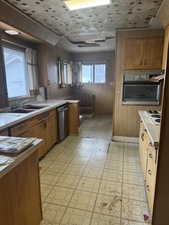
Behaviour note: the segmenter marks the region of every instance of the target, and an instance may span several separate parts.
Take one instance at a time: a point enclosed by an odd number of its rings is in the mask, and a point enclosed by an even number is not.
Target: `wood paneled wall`
[[[103,52],[83,53],[77,53],[73,54],[73,59],[76,61],[80,61],[84,63],[106,63],[107,67],[106,79],[106,83],[104,84],[86,84],[82,87],[84,88],[79,88],[74,90],[74,95],[82,94],[84,93],[91,94],[95,95],[95,110],[96,114],[112,114],[113,104],[113,96],[114,80],[115,74],[114,76],[115,62],[115,53],[116,52],[112,51],[110,52]],[[77,74],[74,75],[77,76]],[[75,80],[77,80],[76,77]]]
[[[40,86],[45,87],[47,88],[48,98],[51,99],[66,98],[72,95],[71,90],[71,88],[59,88],[58,85],[57,64],[57,58],[59,57],[63,58],[61,59],[71,60],[71,54],[68,52],[62,49],[58,46],[46,45],[42,44],[39,48],[39,60],[40,80]]]
[[[160,109],[160,107],[156,106],[138,106],[126,105],[122,105],[122,98],[123,76],[125,62],[124,53],[124,40],[128,38],[146,38],[163,36],[163,32],[159,30],[138,30],[134,31],[121,31],[117,32],[116,54],[116,69],[115,90],[115,95],[113,111],[113,136],[122,136],[133,137],[137,137],[139,133],[139,121],[138,110]]]
[[[168,54],[169,40],[169,25],[168,25],[165,30],[164,46],[163,53],[163,58],[162,67],[165,71],[166,70],[167,64]]]

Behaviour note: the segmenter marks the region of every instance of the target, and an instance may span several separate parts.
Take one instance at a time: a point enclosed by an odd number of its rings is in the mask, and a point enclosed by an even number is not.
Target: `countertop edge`
[[[40,139],[36,139],[34,142],[33,146],[32,146],[26,150],[22,153],[21,153],[17,156],[16,157],[12,157],[8,156],[10,158],[14,159],[14,161],[12,162],[5,168],[1,171],[0,172],[0,178],[1,178],[7,174],[13,169],[16,167],[26,159],[32,154],[36,151],[37,151],[37,149],[43,142],[44,141]],[[0,155],[0,157],[2,156],[6,156],[4,155]],[[38,156],[37,159],[38,161]]]
[[[78,100],[61,100],[60,103],[48,103],[48,101],[44,102],[35,102],[30,104],[48,105],[50,105],[46,107],[35,111],[30,113],[26,114],[23,113],[23,116],[20,117],[15,120],[16,121],[10,122],[8,123],[3,126],[0,126],[0,131],[1,131],[8,128],[13,126],[26,120],[36,116],[40,114],[51,110],[59,107],[65,104],[69,103],[70,104],[77,103],[80,101]]]
[[[156,139],[158,138],[153,138],[153,137],[150,130],[149,125],[148,127],[147,123],[145,119],[145,114],[144,116],[145,111],[138,111],[138,113],[145,127],[145,129],[146,129],[149,136],[151,143],[156,147],[154,148],[158,148],[159,144],[159,140]]]

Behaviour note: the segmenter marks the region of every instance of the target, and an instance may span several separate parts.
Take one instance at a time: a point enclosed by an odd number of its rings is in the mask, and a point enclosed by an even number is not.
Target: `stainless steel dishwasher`
[[[58,127],[59,141],[61,141],[65,139],[68,135],[68,107],[69,106],[65,105],[63,106],[62,106],[57,109],[58,117]]]

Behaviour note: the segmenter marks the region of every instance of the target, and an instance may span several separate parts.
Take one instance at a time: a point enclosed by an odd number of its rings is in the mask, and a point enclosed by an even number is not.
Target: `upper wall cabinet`
[[[41,44],[38,50],[38,61],[40,74],[39,77],[40,86],[45,87],[47,87],[51,85],[56,85],[58,81],[57,74],[57,59],[55,51],[55,47],[50,47],[47,45],[43,44],[42,46]]]
[[[162,68],[162,64],[163,44],[163,38],[159,37],[155,38],[145,38],[136,39],[132,38],[124,40],[124,54],[125,60],[124,69],[127,70],[139,70],[137,69],[146,70],[146,69],[153,70],[157,70]]]

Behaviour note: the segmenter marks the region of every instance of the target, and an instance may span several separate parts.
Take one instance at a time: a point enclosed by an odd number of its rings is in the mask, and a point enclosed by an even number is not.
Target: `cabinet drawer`
[[[1,131],[0,132],[0,136],[9,136],[8,129],[6,129]]]
[[[49,117],[54,116],[56,117],[56,109],[49,111],[48,114]]]
[[[143,123],[141,123],[140,126],[140,133],[139,148],[140,159],[141,165],[143,171],[144,177],[145,180],[146,178],[147,164],[148,148],[148,147],[150,143],[149,137],[146,130],[145,129]]]
[[[11,136],[18,136],[23,133],[25,132],[32,127],[43,121],[47,120],[48,116],[49,116],[49,112],[44,112],[46,113],[39,114],[39,115],[29,119],[25,121],[18,124],[11,128]]]
[[[24,133],[29,127],[29,121],[25,121],[25,122],[20,123],[10,129],[11,133],[11,136],[17,136],[21,133]]]

